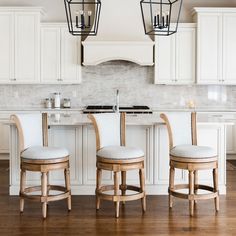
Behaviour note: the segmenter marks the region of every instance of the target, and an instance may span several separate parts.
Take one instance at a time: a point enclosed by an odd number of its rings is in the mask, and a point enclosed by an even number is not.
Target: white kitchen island
[[[95,193],[96,165],[96,145],[94,129],[86,115],[74,113],[64,115],[61,113],[59,121],[56,121],[54,113],[50,115],[49,123],[50,127],[49,132],[49,145],[65,147],[70,151],[70,161],[72,194],[77,195],[89,195]],[[166,127],[160,119],[158,113],[154,114],[136,115],[127,115],[127,126],[126,139],[128,146],[136,146],[142,148],[145,153],[146,161],[145,165],[146,171],[146,186],[147,194],[167,194],[169,175],[169,148],[167,131]],[[212,147],[217,151],[219,159],[219,187],[221,195],[226,193],[226,127],[231,123],[218,119],[210,119],[204,116],[198,118],[198,144]],[[15,125],[11,123],[10,128],[10,195],[18,195],[19,191],[20,175],[17,132]],[[212,171],[200,171],[198,180],[205,184],[212,184]],[[50,178],[51,182],[57,184],[64,184],[63,172],[56,171],[51,173]],[[35,185],[39,184],[40,178],[40,174],[31,172],[27,174],[27,185]],[[176,182],[182,183],[187,181],[187,172],[180,170],[176,170]],[[132,171],[126,175],[128,183],[138,183],[137,174]],[[108,183],[112,181],[112,174],[104,171],[103,177],[104,183]]]

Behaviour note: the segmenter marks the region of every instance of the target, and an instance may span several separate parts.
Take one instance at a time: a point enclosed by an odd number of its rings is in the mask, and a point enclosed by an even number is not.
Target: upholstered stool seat
[[[189,145],[179,145],[170,149],[170,155],[173,156],[177,157],[194,158],[198,159],[207,158],[217,158],[217,154],[213,148],[205,146]]]
[[[140,149],[138,148],[122,146],[106,146],[108,147],[104,147],[97,152],[97,157],[100,157],[110,159],[116,159],[114,160],[121,159],[119,160],[134,159],[139,158],[144,156],[144,152]]]
[[[47,113],[42,114],[21,114],[13,115],[11,118],[15,123],[18,130],[19,140],[20,164],[21,173],[20,178],[20,211],[23,212],[24,208],[24,199],[41,202],[42,204],[42,213],[44,219],[47,215],[47,208],[48,202],[56,201],[64,199],[67,199],[68,210],[71,210],[71,192],[70,185],[69,162],[69,153],[67,149],[58,147],[48,147],[48,134]],[[56,170],[64,170],[65,186],[49,185],[49,172]],[[41,185],[26,187],[26,171],[41,172]],[[41,192],[41,195],[29,194],[34,192]],[[51,190],[57,192],[51,195]]]
[[[190,215],[193,216],[194,212],[194,203],[199,200],[214,199],[215,203],[215,210],[219,212],[219,201],[218,178],[218,159],[216,150],[210,147],[197,145],[196,113],[186,112],[177,112],[179,113],[171,112],[173,113],[161,114],[161,118],[165,121],[167,127],[169,139],[170,168],[169,177],[169,207],[172,208],[173,202],[173,197],[175,197],[189,200],[189,205]],[[213,182],[213,186],[198,184],[198,172],[202,170],[212,170]],[[188,171],[189,178],[188,184],[175,184],[175,169],[180,169]],[[188,189],[188,194],[182,191],[184,189]],[[204,190],[204,192],[200,191],[197,190]]]
[[[55,159],[62,158],[69,155],[69,153],[67,149],[63,148],[55,147],[37,146],[33,146],[28,148],[21,153],[21,157],[27,159],[38,160],[36,159],[42,160]]]
[[[141,199],[143,213],[146,209],[145,177],[144,172],[144,153],[140,148],[129,147],[125,146],[125,113],[105,113],[103,114],[96,114],[87,116],[92,120],[96,134],[96,165],[97,169],[96,188],[96,205],[97,211],[100,207],[100,200],[106,200],[114,202],[116,207],[116,217],[119,217],[119,206],[120,202],[131,201]],[[126,172],[130,170],[139,170],[139,178],[140,186],[127,185],[126,180]],[[102,170],[112,171],[114,175],[114,184],[102,186]],[[125,191],[130,190],[128,195]],[[121,184],[120,181],[120,173],[121,175]],[[109,193],[113,190],[113,194]]]

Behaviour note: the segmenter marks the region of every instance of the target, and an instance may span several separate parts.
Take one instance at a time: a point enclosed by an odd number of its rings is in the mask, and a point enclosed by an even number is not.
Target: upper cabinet
[[[41,83],[53,83],[51,84],[59,83],[70,83],[77,84],[81,83],[81,42],[80,37],[76,37],[69,34],[68,30],[66,25],[58,24],[43,24],[41,30]]]
[[[236,21],[236,8],[194,8],[194,17],[197,24],[198,33],[197,54],[197,83],[202,84],[236,84],[236,73],[235,69],[236,51],[236,27],[235,29]]]
[[[0,83],[38,83],[40,80],[39,71],[40,67],[39,61],[40,55],[39,51],[40,33],[39,34],[40,26],[40,16],[42,12],[42,8],[8,8],[2,7],[0,10],[0,52],[0,64],[1,68],[0,75]]]
[[[195,83],[195,50],[196,24],[180,24],[177,33],[167,37],[163,36],[156,36],[155,39],[155,84],[191,84]]]

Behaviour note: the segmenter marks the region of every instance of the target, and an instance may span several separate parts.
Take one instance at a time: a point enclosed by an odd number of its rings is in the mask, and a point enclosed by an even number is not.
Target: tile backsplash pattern
[[[148,105],[151,107],[179,108],[186,107],[186,103],[191,100],[195,102],[197,107],[225,108],[232,107],[236,104],[236,86],[216,86],[212,85],[206,86],[197,85],[187,86],[179,86],[157,85],[153,85],[154,73],[154,67],[142,67],[130,62],[118,61],[112,61],[97,66],[83,67],[82,70],[83,81],[81,85],[0,85],[0,99],[1,101],[0,108],[23,107],[40,107],[44,106],[44,99],[47,97],[53,97],[53,92],[61,92],[61,97],[71,98],[72,107],[78,107],[85,106],[89,104],[102,104],[106,105],[115,103],[115,90],[120,89],[120,105]]]

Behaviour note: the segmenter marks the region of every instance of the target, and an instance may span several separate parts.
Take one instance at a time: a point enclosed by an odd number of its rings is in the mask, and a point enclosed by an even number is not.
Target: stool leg
[[[214,168],[216,169],[213,169],[213,174],[214,190],[216,192],[218,192],[219,188],[218,190],[218,168]],[[219,192],[217,196],[214,200],[215,200],[215,208],[218,213],[219,209]]]
[[[121,172],[122,184],[121,188],[122,196],[124,196],[126,192],[126,171],[123,171]],[[124,204],[125,204],[125,201],[121,202]]]
[[[114,193],[115,197],[119,195],[119,172],[115,171],[114,174]],[[118,201],[115,202],[116,210],[116,218],[120,217],[119,216],[119,206],[120,202]]]
[[[50,180],[49,175],[49,171],[47,174],[47,194],[49,197],[50,188],[50,184],[49,186],[50,181],[48,180]]]
[[[175,172],[175,168],[171,166],[169,172],[169,190],[173,190],[174,186],[174,180]],[[172,208],[173,204],[173,197],[169,191],[169,208]]]
[[[96,186],[96,210],[99,210],[100,208],[100,199],[98,195],[98,192],[101,186],[102,172],[102,170],[97,168],[96,172],[97,171]]]
[[[194,195],[194,171],[189,171],[189,195]],[[193,216],[194,210],[194,200],[189,200],[190,215]]]
[[[145,186],[145,173],[144,168],[143,168],[139,170],[140,184],[141,192],[144,192],[144,196],[141,200],[142,204],[142,209],[144,213],[146,210],[146,201]]]
[[[24,193],[26,181],[26,171],[22,170],[21,169],[20,184],[20,195]],[[24,199],[21,195],[20,197],[20,212],[23,212],[24,210]]]
[[[198,188],[197,190],[198,180],[198,171],[194,171],[194,194],[197,194]],[[194,203],[196,204],[197,202],[195,199]]]
[[[47,199],[47,173],[45,172],[43,172],[41,176],[41,185],[42,193],[42,197],[46,197]],[[47,214],[47,200],[48,199],[42,201],[42,214],[44,219],[46,218]]]
[[[65,182],[66,189],[69,193],[69,195],[67,199],[68,210],[70,211],[71,209],[71,193],[70,178],[70,172],[69,167],[64,170]]]

